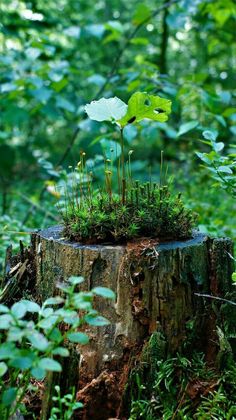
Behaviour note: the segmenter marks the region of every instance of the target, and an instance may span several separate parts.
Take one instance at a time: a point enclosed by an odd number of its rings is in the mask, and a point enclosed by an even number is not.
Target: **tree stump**
[[[36,281],[37,299],[41,301],[55,294],[57,281],[66,281],[72,275],[82,275],[85,280],[80,290],[89,290],[97,286],[105,286],[116,292],[116,301],[112,302],[99,298],[95,298],[95,307],[104,316],[110,320],[110,325],[97,328],[85,327],[85,331],[90,337],[89,345],[79,348],[82,358],[80,370],[79,396],[85,404],[86,409],[83,419],[104,419],[121,416],[120,410],[122,395],[131,366],[137,360],[145,343],[153,332],[160,331],[164,334],[169,352],[174,353],[179,349],[186,337],[186,322],[198,314],[200,320],[199,324],[206,343],[209,326],[213,329],[213,324],[209,322],[209,316],[204,309],[204,299],[195,296],[195,292],[219,295],[230,289],[230,282],[233,269],[233,262],[229,256],[232,252],[232,242],[228,239],[211,239],[203,234],[196,232],[191,239],[184,241],[177,241],[162,243],[145,238],[125,245],[86,245],[70,242],[62,238],[62,227],[55,226],[32,235],[32,245],[34,250],[36,265]]]

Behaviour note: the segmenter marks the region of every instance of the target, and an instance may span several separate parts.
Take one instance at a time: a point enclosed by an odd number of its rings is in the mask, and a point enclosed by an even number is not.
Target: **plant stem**
[[[160,188],[162,187],[162,183],[163,169],[163,150],[161,151],[161,155],[160,170]]]
[[[124,156],[124,143],[123,128],[120,129],[121,147],[121,159],[122,177],[122,204],[125,204],[125,190],[126,184],[125,173]]]

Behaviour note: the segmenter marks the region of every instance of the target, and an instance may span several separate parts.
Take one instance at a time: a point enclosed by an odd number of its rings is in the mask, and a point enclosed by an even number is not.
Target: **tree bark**
[[[145,239],[125,245],[84,245],[63,240],[62,228],[57,226],[33,234],[32,240],[36,262],[36,281],[37,299],[41,301],[55,294],[57,281],[66,281],[72,275],[82,275],[85,279],[81,286],[83,290],[90,290],[98,285],[108,287],[116,292],[116,301],[112,302],[99,298],[95,299],[95,308],[111,321],[109,326],[97,328],[85,327],[85,331],[90,337],[90,344],[80,348],[82,359],[80,370],[79,397],[85,404],[84,419],[104,419],[121,415],[120,410],[123,391],[128,378],[128,374],[152,333],[159,331],[164,335],[167,345],[167,351],[172,354],[179,350],[186,338],[186,323],[192,318],[197,316],[199,328],[204,336],[202,342],[206,349],[212,334],[208,329],[214,327],[214,317],[210,318],[204,309],[204,300],[196,296],[194,292],[209,293],[220,295],[230,290],[230,281],[233,268],[233,263],[228,253],[232,253],[232,242],[227,239],[211,239],[200,233],[195,233],[191,239],[184,241],[177,241],[158,244],[152,240]]]

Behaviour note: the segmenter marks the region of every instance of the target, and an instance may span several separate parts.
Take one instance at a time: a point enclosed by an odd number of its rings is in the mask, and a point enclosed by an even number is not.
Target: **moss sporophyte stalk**
[[[131,157],[134,150],[129,150],[126,157],[123,131],[127,125],[138,123],[144,119],[166,122],[171,111],[171,101],[160,97],[143,92],[136,92],[130,98],[127,105],[117,97],[107,99],[103,98],[85,106],[85,110],[89,118],[96,121],[109,121],[116,125],[120,135],[119,146],[121,150],[120,156],[114,159],[114,150],[110,150],[110,157],[104,156],[104,183],[95,189],[93,183],[93,173],[86,164],[86,152],[80,152],[80,159],[72,175],[72,187],[70,191],[66,188],[66,204],[62,211],[65,235],[73,240],[87,242],[123,242],[130,239],[144,236],[162,239],[170,239],[187,238],[191,236],[192,229],[194,222],[194,217],[190,210],[185,207],[181,199],[180,194],[176,196],[170,194],[168,186],[163,184],[162,172],[158,183],[150,180],[144,183],[133,179],[131,168]]]

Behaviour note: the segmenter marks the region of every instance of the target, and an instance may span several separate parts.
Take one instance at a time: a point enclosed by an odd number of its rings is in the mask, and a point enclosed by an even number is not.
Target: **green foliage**
[[[10,308],[0,304],[0,406],[1,420],[10,419],[19,410],[23,410],[23,400],[31,385],[30,380],[42,381],[48,372],[61,372],[62,368],[60,361],[56,356],[69,357],[69,352],[65,345],[66,341],[83,345],[89,343],[89,336],[77,330],[85,323],[96,326],[108,325],[109,321],[99,315],[93,308],[93,297],[98,294],[103,297],[114,299],[114,294],[108,288],[98,287],[90,292],[76,292],[76,285],[82,282],[82,277],[71,277],[66,284],[58,285],[64,295],[47,299],[41,306],[32,301],[24,300],[14,303]],[[74,398],[70,393],[61,398],[59,386],[56,390],[57,394],[54,398],[56,404],[51,413],[51,419],[69,419],[74,410],[81,407],[80,403],[75,403]],[[66,329],[60,329],[63,323],[67,325]],[[82,310],[84,315],[78,312]]]
[[[130,98],[128,102],[128,106],[127,113],[121,118],[119,122],[122,127],[130,123],[143,121],[141,120],[145,119],[149,119],[155,121],[164,122],[168,120],[168,115],[171,111],[171,101],[163,98],[161,98],[155,95],[151,95],[145,92],[135,92]]]
[[[172,418],[191,420],[202,418],[207,419],[231,419],[236,413],[235,407],[236,402],[235,397],[236,383],[232,376],[230,377],[228,371],[220,372],[208,367],[204,360],[204,354],[194,352],[190,359],[179,354],[175,357],[169,358],[165,356],[160,358],[156,358],[156,367],[151,383],[145,380],[142,373],[137,373],[135,387],[138,391],[133,394],[129,420],[137,420],[143,418],[153,420],[157,418],[168,420],[174,419]],[[231,363],[231,367],[235,372],[235,366]],[[196,392],[197,389],[201,389],[201,392]],[[145,369],[145,365],[141,369]]]
[[[217,137],[217,133],[213,131],[204,131],[203,136],[207,141],[203,141],[210,146],[212,150],[208,153],[197,153],[198,156],[211,173],[213,178],[221,188],[225,189],[228,193],[234,197],[236,197],[236,153],[233,153],[234,146],[232,144],[232,153],[229,153],[227,156],[223,156],[221,153],[225,146],[223,142],[216,142]]]
[[[76,397],[75,392],[66,394],[67,395],[61,396],[60,386],[55,386],[55,390],[56,392],[52,399],[54,403],[49,419],[50,420],[69,420],[72,418],[74,411],[83,407],[83,404],[79,402],[76,402]]]
[[[155,121],[165,122],[168,118],[168,115],[171,111],[171,101],[154,95],[151,95],[145,92],[135,92],[130,98],[127,105],[117,97],[106,99],[102,98],[97,101],[93,101],[85,106],[85,110],[90,119],[98,121],[113,121],[123,127],[134,122],[139,122],[145,119],[149,119]]]

